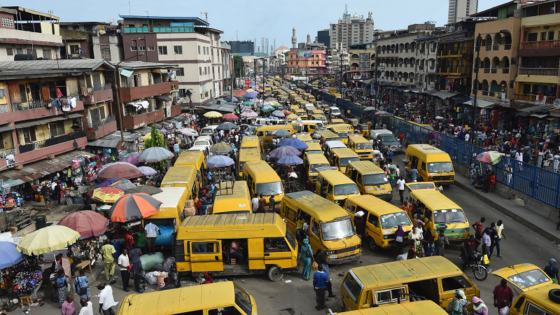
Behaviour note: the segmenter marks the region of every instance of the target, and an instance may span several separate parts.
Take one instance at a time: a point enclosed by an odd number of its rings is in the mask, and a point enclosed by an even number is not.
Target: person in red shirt
[[[132,235],[131,236],[132,232],[131,230],[127,230],[125,237],[125,239],[126,249],[129,250],[133,249],[132,245],[133,245],[135,241],[134,240],[133,236]]]
[[[483,223],[485,222],[485,218],[483,216],[480,220],[480,221],[475,222],[472,226],[474,228],[475,232],[475,237],[478,242],[476,246],[476,250],[478,250],[478,244],[482,243],[481,242],[483,231]]]
[[[507,280],[503,279],[502,279],[499,285],[496,286],[493,291],[494,299],[494,306],[498,308],[498,302],[502,300],[503,299],[507,302],[507,306],[511,308],[512,301],[514,296],[511,287],[507,285]]]

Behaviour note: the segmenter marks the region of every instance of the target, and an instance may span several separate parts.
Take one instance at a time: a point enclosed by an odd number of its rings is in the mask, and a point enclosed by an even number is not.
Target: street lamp
[[[474,91],[473,114],[473,132],[474,132],[473,136],[476,136],[477,126],[477,104],[478,82],[478,75],[481,61],[479,57],[480,53],[480,48],[482,40],[482,35],[495,34],[493,33],[479,33],[475,41],[475,47],[477,54],[475,61],[475,78]],[[499,33],[504,34],[510,34],[510,30],[504,29],[499,31]]]

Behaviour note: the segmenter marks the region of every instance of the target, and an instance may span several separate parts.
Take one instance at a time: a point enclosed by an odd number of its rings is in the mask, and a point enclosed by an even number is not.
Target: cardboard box
[[[209,215],[213,214],[213,205],[208,205],[207,208],[206,214]]]
[[[196,215],[196,208],[194,207],[189,207],[184,209],[184,213],[185,217],[193,216]]]
[[[195,207],[194,202],[194,200],[187,200],[185,203],[185,208]]]

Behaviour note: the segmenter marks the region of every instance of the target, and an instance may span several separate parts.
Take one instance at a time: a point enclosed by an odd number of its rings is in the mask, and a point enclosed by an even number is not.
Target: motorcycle
[[[487,277],[489,272],[491,272],[491,269],[488,269],[489,265],[484,264],[484,256],[478,252],[476,252],[472,255],[472,259],[470,263],[465,266],[465,267],[469,267],[472,271],[475,278],[480,281],[484,281]],[[459,255],[459,260],[465,264],[464,260],[463,255]]]

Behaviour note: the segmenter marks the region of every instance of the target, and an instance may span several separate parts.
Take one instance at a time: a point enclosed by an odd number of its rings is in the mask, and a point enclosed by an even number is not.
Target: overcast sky
[[[92,1],[44,0],[19,0],[11,2],[4,0],[2,6],[16,5],[45,12],[50,10],[64,22],[87,21],[107,21],[111,19],[117,20],[120,14],[144,15],[159,16],[171,16],[204,17],[203,12],[207,12],[210,26],[224,31],[222,40],[250,40],[257,39],[256,46],[260,46],[262,37],[269,38],[269,46],[273,44],[273,39],[276,39],[276,46],[284,45],[291,47],[291,31],[295,26],[298,42],[304,42],[309,32],[313,41],[319,30],[328,28],[330,23],[336,23],[342,16],[346,2],[349,14],[363,14],[365,19],[370,10],[373,14],[375,28],[385,30],[406,28],[409,24],[435,21],[437,26],[442,26],[447,22],[448,0],[349,0],[345,1],[327,0],[283,0],[273,1],[269,0],[255,1],[240,0],[236,1],[226,0],[181,0],[177,1],[145,0],[96,0]],[[507,0],[479,0],[478,8],[481,11],[505,2]]]

